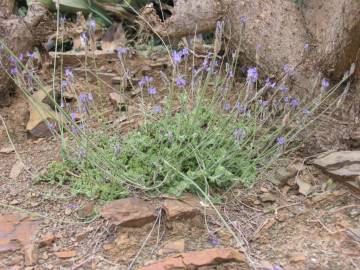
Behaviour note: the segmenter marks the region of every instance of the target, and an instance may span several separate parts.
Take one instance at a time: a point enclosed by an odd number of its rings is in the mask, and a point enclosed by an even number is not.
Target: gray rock
[[[349,178],[354,178],[360,175],[360,151],[339,151],[337,152],[326,153],[322,154],[312,161],[312,164],[318,167],[326,172],[335,176],[339,176]]]

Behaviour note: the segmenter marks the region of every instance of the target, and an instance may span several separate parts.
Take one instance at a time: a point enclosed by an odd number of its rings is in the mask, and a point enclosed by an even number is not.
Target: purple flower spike
[[[71,118],[74,123],[76,120],[76,116],[77,116],[75,112],[72,112],[71,114]]]
[[[289,90],[289,88],[284,85],[281,85],[279,88],[280,92],[285,93],[287,93]]]
[[[55,130],[56,126],[56,124],[54,123],[49,122],[47,123],[46,124],[47,128],[51,131]]]
[[[33,52],[28,52],[27,55],[28,58],[33,60],[35,57],[35,53]]]
[[[291,107],[294,108],[298,107],[299,105],[299,100],[295,98],[293,98],[290,102]]]
[[[88,26],[90,30],[95,31],[96,27],[97,24],[95,20],[89,20],[88,22]]]
[[[288,75],[293,75],[294,71],[294,68],[289,65],[290,64],[285,64],[283,68],[284,72]]]
[[[209,243],[214,246],[216,246],[220,245],[220,240],[218,236],[214,234],[212,235],[210,235],[209,238]]]
[[[174,51],[173,50],[172,57],[172,58],[175,64],[177,65],[181,62],[182,58],[182,54],[180,50],[180,52]]]
[[[269,101],[267,100],[263,100],[265,101],[260,100],[259,103],[261,106],[265,108],[266,107],[269,105]]]
[[[80,35],[80,40],[81,44],[83,47],[87,47],[88,45],[89,37],[90,39],[88,32],[82,32]]]
[[[276,265],[271,269],[274,270],[283,270],[283,268],[281,266],[277,265]]]
[[[233,70],[229,70],[227,74],[228,78],[234,78],[235,74]]]
[[[185,87],[187,82],[186,81],[186,80],[182,78],[178,78],[176,81],[176,83],[177,87],[182,88],[184,88]]]
[[[251,68],[249,68],[247,72],[247,81],[252,83],[256,83],[258,79],[259,75],[258,76],[257,68],[255,67]]]
[[[153,77],[145,76],[138,82],[138,83],[141,88],[142,88],[146,85],[152,83],[154,81]]]
[[[240,113],[245,113],[246,111],[246,106],[242,105],[240,102],[236,102],[235,107]]]
[[[284,145],[286,142],[286,138],[283,136],[281,136],[277,138],[277,144],[280,145]]]
[[[231,110],[231,106],[230,103],[227,102],[223,104],[225,105],[223,106],[224,110],[228,112],[229,111]]]
[[[91,93],[87,93],[83,92],[79,94],[79,101],[83,104],[87,104],[92,102],[93,101],[93,97]]]
[[[307,108],[303,108],[302,112],[303,112],[304,115],[308,115],[311,114],[310,110]]]
[[[183,57],[188,57],[189,55],[189,49],[186,47],[182,49],[181,54]]]
[[[148,93],[151,95],[153,95],[157,93],[157,89],[155,87],[152,87],[148,88]]]
[[[16,67],[12,67],[10,70],[10,72],[13,76],[14,75],[18,74],[18,68]]]
[[[129,48],[125,47],[120,47],[122,48],[118,48],[117,51],[116,49],[118,57],[120,58],[122,58],[120,57],[125,55],[129,52]]]
[[[275,88],[276,84],[275,80],[272,78],[270,78],[268,77],[265,82],[265,84],[267,87],[272,89]]]
[[[73,79],[74,77],[72,70],[70,68],[66,68],[65,71],[65,76],[70,79]]]
[[[16,64],[17,63],[17,59],[13,56],[9,56],[8,59],[12,64]]]
[[[154,105],[153,111],[156,113],[161,113],[162,111],[162,107],[160,105],[156,105],[155,107]]]
[[[121,153],[121,150],[122,148],[120,143],[116,143],[115,147],[114,148],[114,155],[117,159],[120,155]]]
[[[233,134],[235,139],[235,140],[239,141],[243,140],[246,136],[246,132],[245,130],[241,128],[237,128],[237,130],[236,128]]]
[[[330,84],[329,80],[324,78],[322,81],[322,88],[326,90],[327,89],[329,88]]]

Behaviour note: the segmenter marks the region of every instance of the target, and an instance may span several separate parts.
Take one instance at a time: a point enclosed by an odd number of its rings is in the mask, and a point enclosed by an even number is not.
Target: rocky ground
[[[7,129],[15,144],[16,153],[12,148],[3,125],[1,130],[0,165],[0,203],[1,207],[0,224],[0,257],[1,269],[205,269],[251,269],[250,263],[254,263],[258,269],[360,269],[360,195],[357,190],[332,179],[310,165],[300,166],[300,173],[282,171],[270,181],[264,179],[250,190],[235,189],[228,194],[226,202],[219,206],[219,210],[241,237],[239,247],[230,233],[218,219],[215,212],[204,202],[199,201],[196,197],[188,197],[181,200],[165,197],[147,201],[141,197],[117,201],[107,205],[72,193],[68,186],[49,183],[36,183],[37,177],[46,167],[49,162],[58,158],[59,143],[55,138],[35,139],[25,136],[24,123],[21,119],[26,113],[21,113],[21,108],[26,108],[24,99],[16,96],[12,106],[1,110],[1,116],[5,118]],[[346,159],[350,157],[346,154],[340,164],[350,164]],[[334,164],[327,160],[327,165],[332,168]],[[344,165],[343,170],[349,169]]]

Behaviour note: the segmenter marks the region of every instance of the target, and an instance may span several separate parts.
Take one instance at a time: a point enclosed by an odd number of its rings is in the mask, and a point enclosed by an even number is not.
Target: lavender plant
[[[61,101],[53,99],[53,103],[60,115],[57,125],[65,132],[60,132],[62,140],[64,162],[52,164],[43,179],[48,179],[70,183],[77,192],[106,200],[124,197],[136,190],[146,191],[152,194],[164,193],[174,195],[180,195],[185,192],[197,192],[201,190],[207,194],[219,193],[235,185],[251,186],[260,174],[269,168],[273,161],[295,149],[297,138],[317,117],[323,110],[320,105],[327,101],[347,78],[330,89],[329,80],[324,79],[321,84],[320,97],[310,104],[306,104],[289,90],[288,81],[296,71],[288,65],[284,66],[285,77],[278,83],[272,77],[260,82],[259,70],[255,67],[247,67],[246,72],[247,76],[240,86],[236,81],[240,77],[236,72],[237,54],[233,54],[231,62],[225,63],[223,58],[215,53],[209,53],[200,66],[194,66],[191,75],[186,72],[191,56],[189,48],[184,48],[171,54],[174,69],[170,79],[163,73],[159,75],[169,92],[160,94],[158,89],[159,81],[149,76],[145,76],[133,87],[141,90],[143,99],[139,106],[145,121],[136,130],[120,136],[103,125],[94,130],[85,120],[77,121],[74,109],[90,118],[98,111],[92,93],[79,93],[77,108],[71,108],[62,97],[64,89],[71,86],[76,78],[70,68],[65,70],[60,86]],[[2,57],[10,56],[10,67],[3,67],[33,103],[25,77],[31,76],[32,88],[44,89],[41,80],[32,73],[19,57],[15,57],[10,51],[3,49]],[[129,48],[118,48],[119,63],[126,77],[130,71],[126,70],[126,60]],[[166,96],[166,103],[160,103],[161,94]],[[54,134],[58,134],[56,129],[49,125]]]

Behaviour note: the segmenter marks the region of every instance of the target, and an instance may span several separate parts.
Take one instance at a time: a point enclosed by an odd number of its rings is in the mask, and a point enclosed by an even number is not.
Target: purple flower
[[[80,160],[84,160],[86,157],[87,156],[86,149],[85,149],[81,147],[78,152],[78,156]]]
[[[148,93],[151,95],[153,95],[157,93],[157,89],[155,87],[152,87],[148,88]]]
[[[71,118],[73,122],[75,122],[77,117],[77,114],[74,112],[71,113]]]
[[[214,246],[216,246],[220,245],[220,240],[218,236],[214,234],[211,234],[209,237],[209,243]]]
[[[116,143],[115,147],[114,148],[114,155],[117,159],[120,155],[122,147],[120,143]]]
[[[231,110],[231,104],[229,102],[225,102],[223,107],[226,112],[227,110],[227,112]]]
[[[78,124],[80,125],[75,126],[77,125],[72,126],[71,131],[71,132],[75,134],[78,134],[86,127],[82,124]]]
[[[242,105],[240,102],[236,102],[235,107],[240,113],[245,113],[246,111],[246,106]]]
[[[162,111],[162,107],[159,105],[155,105],[153,109],[154,112],[157,113],[161,113]]]
[[[8,59],[12,64],[16,64],[17,62],[17,61],[16,57],[15,57],[11,55],[11,56],[8,57]]]
[[[69,79],[73,79],[74,77],[72,70],[70,68],[66,68],[65,71],[65,76]]]
[[[294,108],[298,107],[299,105],[299,100],[295,98],[292,98],[290,102],[291,107]]]
[[[247,17],[245,16],[240,16],[240,22],[244,24],[246,23],[247,19]]]
[[[286,138],[283,136],[281,136],[277,138],[277,144],[280,145],[284,145],[286,142]]]
[[[233,70],[229,70],[227,73],[228,78],[234,78],[235,73],[234,72]]]
[[[289,65],[290,64],[285,64],[283,68],[284,72],[288,75],[292,75],[294,72],[294,68]]]
[[[79,205],[75,204],[70,204],[67,206],[69,209],[74,209],[72,210],[79,208]]]
[[[189,56],[189,49],[186,47],[181,50],[181,54],[184,58],[185,57]]]
[[[118,48],[117,51],[116,49],[118,57],[120,58],[125,55],[129,52],[129,48],[125,47],[120,47],[122,48]]]
[[[283,99],[285,103],[288,103],[289,101],[289,97],[288,96],[284,96]]]
[[[83,92],[79,94],[79,99],[80,103],[85,104],[91,103],[93,101],[93,97],[91,93],[90,93]]]
[[[13,75],[16,75],[18,72],[18,68],[17,67],[13,67],[10,69],[10,73]]]
[[[95,20],[89,20],[87,24],[89,28],[91,31],[95,31],[96,27],[96,25],[97,25]]]
[[[19,60],[22,61],[24,60],[24,54],[22,52],[19,56]]]
[[[89,38],[89,34],[86,32],[82,32],[80,35],[80,40],[82,47],[87,47],[88,45]]]
[[[148,84],[149,84],[154,81],[153,77],[145,76],[138,82],[138,83],[141,88]]]
[[[281,266],[277,265],[276,265],[271,269],[274,270],[283,270],[283,268]]]
[[[176,81],[176,85],[180,88],[184,88],[185,87],[187,82],[186,81],[186,80],[182,78],[178,78]]]
[[[256,83],[258,79],[259,74],[258,76],[257,68],[256,67],[250,68],[247,70],[247,81],[252,83]]]
[[[55,123],[47,122],[46,124],[47,128],[51,131],[55,130],[56,124]]]
[[[35,53],[33,52],[28,52],[27,54],[28,58],[33,60],[35,57]]]
[[[260,100],[259,103],[261,106],[265,108],[266,107],[269,105],[269,101],[267,100],[262,101],[264,100]]]
[[[271,89],[275,88],[276,84],[275,80],[274,79],[274,78],[267,77],[266,81],[265,82],[265,86],[271,88]]]
[[[60,19],[60,24],[63,25],[65,24],[66,20],[66,16],[62,16]]]
[[[180,50],[180,52],[174,51],[173,50],[172,57],[172,58],[175,64],[177,65],[181,62],[182,58],[182,54]]]
[[[279,90],[283,93],[287,93],[289,90],[289,88],[282,84],[279,88]]]
[[[307,51],[309,50],[310,46],[308,43],[305,43],[304,46],[304,50]]]
[[[326,90],[327,89],[329,88],[330,84],[329,80],[324,78],[322,81],[322,88]]]
[[[245,130],[241,128],[237,128],[233,133],[235,140],[239,141],[244,139],[246,136],[246,132]]]
[[[311,114],[310,110],[309,109],[305,107],[305,109],[304,107],[302,111],[304,115],[307,115]]]

